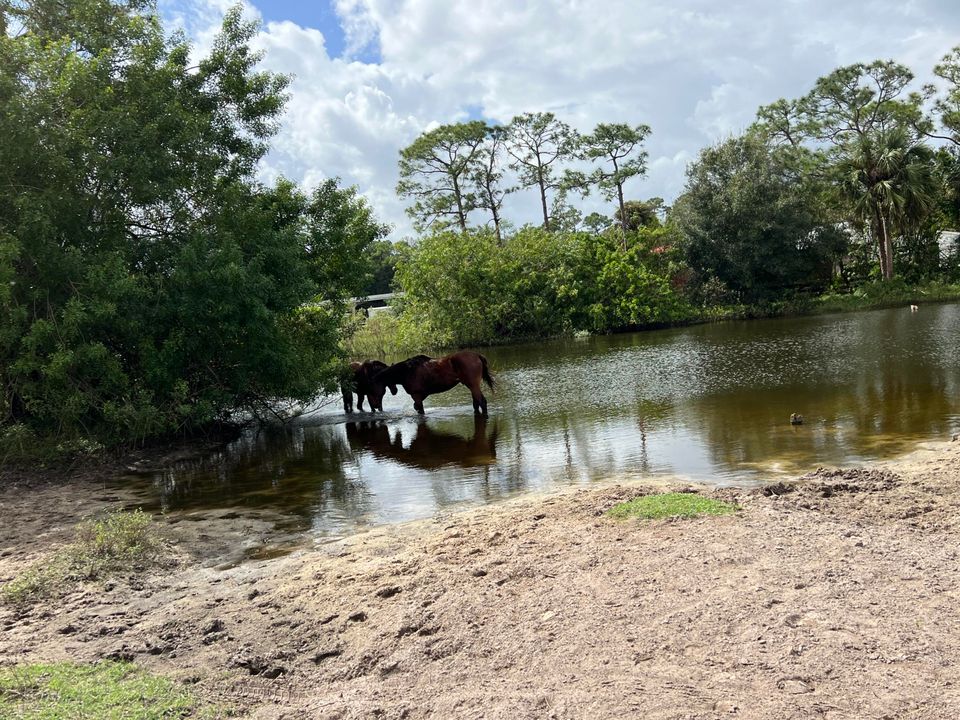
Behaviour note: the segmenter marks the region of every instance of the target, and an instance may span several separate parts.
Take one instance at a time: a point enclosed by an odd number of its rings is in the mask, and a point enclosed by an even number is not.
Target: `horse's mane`
[[[383,370],[375,375],[374,380],[388,384],[398,383],[408,376],[422,365],[432,359],[429,356],[420,354],[394,364]]]

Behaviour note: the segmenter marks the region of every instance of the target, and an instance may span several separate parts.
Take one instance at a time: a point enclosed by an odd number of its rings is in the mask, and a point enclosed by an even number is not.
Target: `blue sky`
[[[265,22],[289,20],[301,26],[314,28],[323,32],[329,54],[333,57],[340,57],[346,46],[346,38],[335,10],[329,0],[261,0],[255,4],[261,13]]]
[[[284,122],[260,171],[265,182],[282,175],[309,188],[332,176],[358,187],[399,239],[412,231],[396,192],[398,152],[421,133],[440,124],[480,118],[503,124],[519,113],[549,111],[584,133],[601,121],[651,125],[647,176],[633,179],[627,189],[630,198],[664,197],[669,204],[684,188],[686,168],[702,148],[744,130],[754,119],[759,105],[806,94],[817,78],[844,64],[892,58],[915,70],[918,85],[931,79],[931,67],[960,40],[960,3],[955,0],[870,0],[866,3],[840,0],[738,0],[726,4],[710,0],[415,0],[244,0],[245,15],[265,23],[254,45],[265,53],[263,68],[293,76]],[[193,38],[196,51],[203,54],[231,0],[157,0],[169,25],[181,27]],[[511,194],[506,214],[516,225],[537,220],[537,198],[528,192]],[[586,200],[583,214],[613,210],[599,197]]]

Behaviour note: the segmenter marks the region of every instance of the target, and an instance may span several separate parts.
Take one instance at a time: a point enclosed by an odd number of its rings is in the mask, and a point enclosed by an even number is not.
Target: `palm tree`
[[[917,226],[931,209],[935,201],[936,185],[933,163],[933,154],[929,147],[915,141],[904,128],[893,128],[862,136],[840,148],[841,158],[837,165],[841,192],[851,204],[855,217],[869,227],[878,247],[883,279],[888,280],[893,277],[893,238]]]

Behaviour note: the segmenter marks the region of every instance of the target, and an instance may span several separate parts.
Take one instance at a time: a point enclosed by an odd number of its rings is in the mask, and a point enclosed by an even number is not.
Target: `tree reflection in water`
[[[317,534],[345,532],[356,526],[428,517],[451,508],[491,502],[520,493],[632,475],[675,474],[709,482],[764,482],[772,471],[801,472],[817,465],[879,459],[911,448],[917,440],[948,437],[960,427],[960,304],[924,306],[919,314],[899,309],[844,315],[711,325],[487,349],[500,381],[490,421],[465,415],[463,394],[438,395],[425,422],[409,416],[406,398],[389,398],[384,418],[344,423],[342,414],[316,411],[289,427],[253,432],[198,461],[178,463],[150,478],[166,509],[230,508],[274,511]],[[788,424],[793,411],[806,416],[803,427]]]
[[[350,474],[350,449],[342,436],[327,427],[281,427],[248,432],[220,449],[201,458],[176,463],[157,472],[152,479],[152,485],[159,492],[158,505],[144,504],[144,508],[168,511],[184,509],[196,510],[224,508],[250,510],[268,509],[285,515],[291,528],[309,529],[318,515],[331,515],[338,518],[359,517],[370,511],[370,499],[362,483]]]

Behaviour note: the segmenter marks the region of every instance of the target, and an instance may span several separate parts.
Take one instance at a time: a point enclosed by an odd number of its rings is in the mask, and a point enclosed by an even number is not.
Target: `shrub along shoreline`
[[[643,332],[661,329],[711,323],[807,316],[862,311],[902,306],[960,301],[960,284],[940,283],[936,282],[912,286],[895,281],[873,283],[846,293],[831,292],[813,296],[800,296],[764,304],[728,304],[697,308],[690,306],[687,316],[594,333],[570,330],[547,333],[484,338],[468,343],[475,347],[518,345],[529,342],[588,334]],[[0,435],[0,458],[7,469],[14,471],[18,481],[23,481],[23,471],[28,470],[30,475],[44,476],[65,461],[70,461],[72,471],[116,465],[130,450],[129,446],[105,446],[90,438],[66,442],[59,438],[44,439],[26,431],[23,426],[15,426]],[[342,349],[343,356],[353,359],[383,358],[393,360],[422,352],[437,354],[469,344],[445,342],[415,326],[413,319],[400,313],[381,312],[366,318],[357,313],[348,321]],[[154,438],[149,443],[150,454],[162,456],[173,448],[192,447],[197,442],[177,436]],[[220,424],[212,433],[198,433],[195,437],[208,445],[234,437],[240,428]],[[84,458],[81,467],[74,464]]]
[[[731,304],[689,309],[689,314],[666,321],[640,324],[589,334],[613,334],[648,331],[710,323],[809,316],[883,309],[901,306],[960,301],[960,284],[934,282],[911,286],[894,281],[873,283],[849,292],[829,292],[819,295],[798,295],[792,298],[763,304]],[[547,339],[570,337],[585,332],[574,331],[487,338],[469,343],[446,343],[414,328],[401,309],[397,314],[382,312],[365,319],[354,317],[351,334],[344,341],[344,352],[352,359],[390,358],[421,351],[439,352],[469,345],[488,347],[512,345]]]

